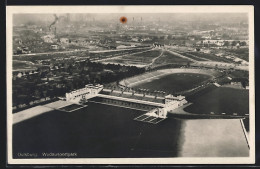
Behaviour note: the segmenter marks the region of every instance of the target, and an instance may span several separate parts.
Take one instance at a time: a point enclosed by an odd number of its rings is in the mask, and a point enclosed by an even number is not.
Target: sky
[[[128,21],[141,21],[146,22],[159,21],[163,22],[168,21],[199,21],[204,22],[202,21],[223,22],[243,22],[247,21],[247,14],[243,13],[234,14],[220,13],[209,13],[205,14],[201,13],[191,14],[180,13],[162,14],[131,14],[125,14],[127,13],[121,14],[98,14],[88,13],[90,14],[84,13],[86,14],[69,14],[69,17],[71,21],[92,21],[94,20],[98,22],[109,22],[118,21],[118,19],[122,16],[128,17]],[[29,22],[33,22],[37,23],[42,22],[50,23],[54,21],[55,20],[55,16],[53,15],[56,15],[60,18],[64,17],[65,19],[68,15],[64,13],[65,14],[15,14],[13,23],[16,25],[22,24],[26,24]]]

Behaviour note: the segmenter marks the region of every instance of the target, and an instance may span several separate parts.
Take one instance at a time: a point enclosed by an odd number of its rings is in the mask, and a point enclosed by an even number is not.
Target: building
[[[243,88],[242,83],[240,82],[231,82],[231,85],[235,86],[239,88]]]
[[[88,84],[84,88],[72,91],[73,92],[67,93],[66,94],[66,101],[69,101],[78,103],[83,99],[90,99],[96,97],[103,98],[102,100],[109,104],[117,105],[122,106],[128,106],[131,108],[136,108],[140,109],[140,106],[147,110],[152,110],[150,109],[156,110],[153,108],[159,108],[154,112],[149,112],[151,111],[147,112],[153,114],[155,113],[159,116],[157,117],[166,118],[167,112],[175,109],[187,103],[186,99],[185,101],[185,96],[180,95],[176,97],[172,95],[168,95],[161,99],[162,102],[160,103],[157,101],[149,99],[150,97],[146,100],[146,96],[140,97],[131,98],[123,96],[116,96],[108,94],[106,93],[116,92],[114,91],[109,89],[105,89],[104,90],[103,85],[96,85]],[[125,95],[133,95],[133,93],[127,93],[126,91]],[[100,92],[103,90],[105,93]]]
[[[186,98],[185,100],[185,96],[182,96],[180,95],[176,97],[172,95],[169,95],[165,96],[165,108],[168,110],[176,109],[177,108],[181,106],[182,106],[187,103]]]
[[[69,39],[67,38],[60,38],[60,42],[63,43],[69,43]]]
[[[56,37],[53,35],[44,35],[46,36],[42,36],[43,41],[46,43],[53,43],[53,39]]]
[[[98,93],[103,89],[103,85],[98,85],[100,84],[96,85],[89,84],[84,86],[86,87],[84,88],[78,89],[68,93],[66,93],[66,101],[78,101],[83,98],[84,100],[84,98],[88,99],[86,98],[91,98],[97,96]]]
[[[52,45],[51,44],[50,49],[56,50],[59,49],[59,46],[57,45]]]

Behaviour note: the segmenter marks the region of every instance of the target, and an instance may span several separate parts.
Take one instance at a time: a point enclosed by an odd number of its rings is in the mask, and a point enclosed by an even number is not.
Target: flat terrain
[[[249,61],[249,49],[247,48],[241,48],[237,49],[224,49],[225,52],[230,52],[230,54],[236,55],[235,56],[247,61]]]
[[[149,50],[151,51],[141,52],[137,54],[132,54],[132,55],[130,54],[117,59],[111,59],[110,62],[126,64],[134,64],[132,65],[136,64],[139,65],[148,64],[152,63],[152,60],[160,55],[163,52],[160,50]]]
[[[230,114],[237,113],[242,115],[250,113],[249,112],[249,91],[244,89],[238,89],[222,87],[220,87],[209,91],[200,96],[198,96],[192,100],[190,101],[194,103],[183,110],[191,113],[204,114],[208,114],[211,112],[213,112],[217,114],[223,113]]]
[[[156,60],[154,64],[157,65],[173,64],[188,64],[186,63],[191,62],[190,60],[180,57],[171,53],[167,51],[164,51],[163,55],[159,58]]]
[[[149,80],[139,84],[132,86],[135,88],[141,88],[153,90],[158,90],[172,93],[190,89],[205,81],[212,77],[208,75],[207,75],[191,73],[175,73],[177,74],[172,74],[157,78]]]
[[[207,59],[212,61],[223,62],[230,63],[231,61],[225,58],[222,58],[217,56],[213,54],[204,53],[200,52],[187,52],[188,56],[194,55],[195,56],[202,59]]]
[[[14,60],[12,64],[14,73],[16,71],[22,71],[31,70],[35,70],[39,67],[43,67],[40,65],[34,64],[30,62],[22,61]]]

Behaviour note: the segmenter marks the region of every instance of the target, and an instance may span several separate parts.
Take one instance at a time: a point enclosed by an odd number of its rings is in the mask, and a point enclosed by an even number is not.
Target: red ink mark
[[[120,22],[124,24],[125,23],[127,22],[127,18],[123,16],[123,17],[120,18]]]

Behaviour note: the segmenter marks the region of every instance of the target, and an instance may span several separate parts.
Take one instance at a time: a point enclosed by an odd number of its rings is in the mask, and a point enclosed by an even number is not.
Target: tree
[[[232,41],[231,45],[234,46],[236,46],[237,42],[238,41]]]
[[[187,62],[187,67],[190,67],[190,62]]]
[[[230,44],[228,41],[224,41],[223,47],[224,46],[228,47]]]
[[[34,92],[34,97],[37,98],[37,99],[41,97],[41,94],[39,90],[37,88]]]
[[[48,94],[48,90],[44,90],[43,93],[43,95],[46,101]]]
[[[240,42],[240,46],[246,46],[247,43],[245,41],[241,41],[243,42]]]

